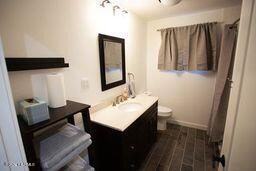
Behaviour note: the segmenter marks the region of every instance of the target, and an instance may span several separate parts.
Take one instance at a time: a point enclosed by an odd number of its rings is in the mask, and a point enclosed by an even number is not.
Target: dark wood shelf
[[[32,70],[43,69],[60,68],[69,67],[69,64],[65,62],[64,58],[17,58],[7,57],[9,58],[5,58],[8,72],[9,71],[13,71]]]
[[[26,125],[28,124],[21,118],[23,117],[19,117],[19,121],[20,131],[23,133],[30,133],[35,132],[39,130],[55,123],[61,120],[66,119],[73,116],[73,115],[82,111],[87,110],[90,108],[90,105],[79,103],[71,101],[68,100],[66,106],[57,108],[49,108],[49,111],[50,119],[30,126]]]
[[[50,119],[33,125],[29,126],[27,124],[22,118],[21,116],[18,116],[18,121],[23,142],[26,155],[28,162],[29,163],[35,163],[35,167],[28,168],[32,171],[41,171],[42,169],[40,165],[40,159],[37,158],[34,146],[34,132],[38,131],[51,125],[60,121],[67,119],[67,121],[71,124],[75,125],[74,115],[81,113],[84,127],[84,129],[87,133],[91,134],[90,117],[89,111],[90,105],[80,103],[72,101],[67,100],[67,105],[63,107],[55,108],[49,108]],[[94,166],[95,165],[95,161],[94,148],[93,149],[94,144],[93,144],[88,147],[89,159],[89,161],[90,165]]]

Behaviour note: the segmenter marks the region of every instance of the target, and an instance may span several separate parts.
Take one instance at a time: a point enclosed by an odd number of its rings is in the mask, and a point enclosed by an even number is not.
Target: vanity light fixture
[[[129,12],[126,10],[122,10],[123,15],[124,14],[127,14]]]
[[[121,11],[118,13],[123,14],[127,14],[128,12],[129,11],[119,8],[121,7],[117,5],[113,5],[112,3],[113,13],[113,15],[116,15],[118,10],[119,11]],[[100,5],[102,7],[106,7],[107,5],[111,5],[111,2],[108,0],[103,0]]]
[[[100,5],[100,6],[105,7],[106,4],[110,4],[112,3],[108,0],[103,0],[101,4]]]
[[[114,5],[116,6],[113,6],[113,14],[115,15],[118,9],[119,11],[120,9],[121,8],[117,5]]]

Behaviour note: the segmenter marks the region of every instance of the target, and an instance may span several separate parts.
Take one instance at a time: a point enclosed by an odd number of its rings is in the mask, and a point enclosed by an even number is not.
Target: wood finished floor
[[[158,132],[158,136],[157,141],[152,148],[149,153],[144,162],[141,166],[140,171],[214,171],[218,169],[212,169],[212,163],[213,147],[207,143],[206,139],[206,132],[201,130],[181,126],[172,124],[168,124],[168,127],[166,131]]]

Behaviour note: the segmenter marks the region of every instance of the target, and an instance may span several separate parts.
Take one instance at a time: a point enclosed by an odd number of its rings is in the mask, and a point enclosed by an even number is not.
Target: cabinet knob
[[[135,147],[134,146],[130,146],[130,149],[133,150],[134,150]]]

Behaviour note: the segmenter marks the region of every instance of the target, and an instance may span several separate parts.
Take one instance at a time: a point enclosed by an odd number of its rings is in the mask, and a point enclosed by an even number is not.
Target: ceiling
[[[174,6],[167,6],[160,4],[158,0],[111,0],[116,2],[121,6],[125,8],[143,18],[147,20],[152,20],[167,17],[179,15],[192,13],[197,12],[222,8],[238,5],[242,3],[242,0],[183,0],[178,4]]]

